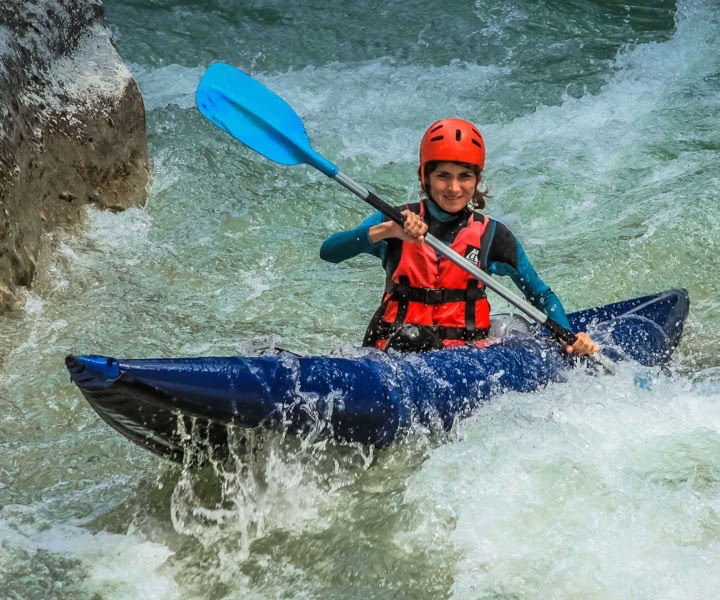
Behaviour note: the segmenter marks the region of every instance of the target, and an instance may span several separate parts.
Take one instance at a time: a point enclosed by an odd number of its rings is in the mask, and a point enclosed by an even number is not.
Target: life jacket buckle
[[[444,289],[426,288],[424,290],[424,299],[423,303],[427,305],[436,305],[443,304],[445,301]]]

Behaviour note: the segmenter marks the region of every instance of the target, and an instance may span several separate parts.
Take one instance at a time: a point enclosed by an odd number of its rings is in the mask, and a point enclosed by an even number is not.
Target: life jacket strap
[[[474,314],[474,303],[478,300],[486,297],[485,289],[478,287],[478,280],[469,280],[467,288],[448,288],[442,289],[410,287],[409,282],[409,278],[403,276],[398,283],[393,286],[390,291],[388,300],[395,300],[401,303],[406,302],[416,302],[428,305],[436,305],[457,302],[469,302],[473,303],[473,316]]]
[[[477,280],[469,280],[466,291],[465,312],[465,320],[466,330],[471,331],[476,331],[475,315],[476,303],[479,299],[487,297],[484,287],[479,289]]]
[[[389,293],[373,316],[364,336],[363,345],[373,347],[378,340],[386,339],[405,323],[411,301],[431,305],[438,305],[453,302],[465,302],[465,327],[427,326],[432,330],[443,340],[461,340],[467,342],[473,342],[488,337],[489,328],[477,328],[475,318],[477,301],[487,298],[484,286],[480,288],[478,280],[469,280],[467,288],[458,289],[454,288],[437,289],[429,288],[415,288],[410,286],[408,277],[402,276],[396,284],[390,289]],[[397,312],[394,322],[388,322],[384,320],[384,314],[389,301],[397,301]]]
[[[442,340],[460,340],[466,342],[472,342],[487,338],[489,333],[489,328],[475,328],[471,329],[459,327],[433,326],[422,326],[426,329],[434,333]],[[372,333],[364,340],[363,345],[368,346],[374,346],[376,341],[389,338],[398,328],[402,326],[402,323],[391,323],[379,320],[371,324]]]

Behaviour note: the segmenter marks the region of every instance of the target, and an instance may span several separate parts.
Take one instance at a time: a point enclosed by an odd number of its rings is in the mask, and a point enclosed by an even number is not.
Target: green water
[[[87,226],[48,236],[36,281],[22,309],[0,320],[0,598],[327,598],[711,598],[720,585],[720,361],[720,232],[720,6],[712,0],[647,3],[573,2],[321,3],[114,0],[105,3],[119,51],[138,80],[145,99],[154,172],[147,207],[116,214],[89,212]],[[690,290],[691,314],[670,374],[641,373],[655,379],[650,388],[635,385],[639,367],[626,364],[614,378],[577,377],[533,394],[505,394],[441,438],[418,434],[384,451],[270,437],[234,466],[193,472],[162,462],[124,440],[99,419],[70,383],[62,364],[65,353],[96,353],[126,357],[254,354],[272,343],[301,352],[343,351],[358,343],[381,294],[383,271],[370,256],[333,266],[318,260],[319,245],[331,232],[354,226],[371,210],[309,167],[283,168],[263,160],[205,121],[194,108],[194,89],[206,66],[217,59],[239,66],[286,98],[301,116],[315,148],[351,176],[397,204],[417,198],[417,144],[427,124],[442,116],[462,116],[479,124],[488,146],[485,178],[493,190],[487,213],[507,223],[520,238],[537,269],[571,310],[681,286]]]

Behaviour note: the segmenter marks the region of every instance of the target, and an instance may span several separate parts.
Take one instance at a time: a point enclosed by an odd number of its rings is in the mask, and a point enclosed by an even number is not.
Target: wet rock
[[[15,304],[17,286],[29,286],[32,282],[43,233],[59,226],[75,223],[83,218],[85,204],[92,203],[102,208],[120,210],[145,203],[148,166],[144,105],[137,85],[116,51],[106,20],[102,3],[97,0],[13,0],[0,3],[0,313]]]

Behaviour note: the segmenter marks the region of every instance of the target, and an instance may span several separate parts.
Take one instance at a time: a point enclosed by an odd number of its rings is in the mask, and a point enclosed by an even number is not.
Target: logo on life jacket
[[[464,256],[467,260],[479,266],[480,258],[480,248],[468,245],[466,248]]]

